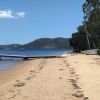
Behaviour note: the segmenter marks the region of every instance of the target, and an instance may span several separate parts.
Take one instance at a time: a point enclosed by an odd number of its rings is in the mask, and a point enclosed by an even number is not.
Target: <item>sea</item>
[[[72,50],[62,49],[34,49],[30,50],[0,50],[0,54],[15,55],[30,56],[36,56],[34,57],[43,56],[58,56],[68,53],[72,52],[70,51]],[[16,66],[17,65],[21,63],[22,63],[23,60],[20,58],[6,58],[8,57],[4,58],[6,57],[2,58],[4,57],[0,58],[0,72],[2,70],[6,70]]]

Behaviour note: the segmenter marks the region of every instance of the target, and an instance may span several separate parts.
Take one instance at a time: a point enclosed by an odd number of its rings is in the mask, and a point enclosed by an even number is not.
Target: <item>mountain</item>
[[[27,44],[22,45],[16,44],[6,45],[8,46],[4,45],[0,45],[0,49],[6,49],[4,48],[11,49],[34,49],[47,48],[63,48],[70,49],[71,47],[69,42],[69,38],[64,38],[58,37],[60,38],[52,38],[54,39],[48,38],[41,38],[33,41]]]

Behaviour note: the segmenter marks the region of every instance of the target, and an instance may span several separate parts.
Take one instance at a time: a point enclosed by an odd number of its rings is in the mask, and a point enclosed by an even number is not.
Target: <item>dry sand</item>
[[[63,58],[57,58],[39,59],[35,59],[28,61],[23,62],[22,64],[18,66],[7,71],[1,72],[0,73],[0,100],[100,100],[100,56],[95,56],[76,54],[78,55],[72,54],[68,54],[67,57]]]

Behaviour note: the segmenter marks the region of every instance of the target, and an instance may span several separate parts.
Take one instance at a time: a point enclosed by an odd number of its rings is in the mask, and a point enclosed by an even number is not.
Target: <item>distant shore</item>
[[[100,90],[100,67],[99,69],[100,63],[100,56],[94,55],[74,54],[67,54],[67,56],[63,58],[55,58],[35,59],[27,61],[25,61],[21,64],[9,70],[5,71],[0,71],[0,100],[66,100],[64,99],[69,100],[97,100],[97,97],[100,98],[100,94],[99,96]]]

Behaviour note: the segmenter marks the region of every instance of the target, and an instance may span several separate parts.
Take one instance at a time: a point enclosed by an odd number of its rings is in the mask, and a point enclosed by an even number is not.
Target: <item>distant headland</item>
[[[56,48],[60,49],[58,48],[65,49],[71,49],[72,48],[69,41],[70,41],[70,38],[65,38],[60,37],[56,38],[43,38],[37,39],[29,43],[23,45],[17,44],[2,45],[0,45],[0,49],[2,50],[3,49],[17,49],[21,50],[28,49],[39,49],[46,48],[44,49],[52,48]]]

